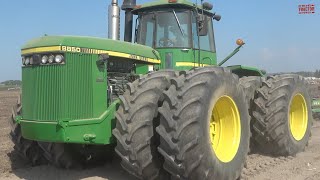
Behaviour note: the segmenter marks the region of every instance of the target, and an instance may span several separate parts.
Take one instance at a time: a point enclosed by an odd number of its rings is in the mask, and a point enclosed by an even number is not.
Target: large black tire
[[[82,168],[83,167],[85,163],[86,157],[81,154],[80,155],[79,149],[75,148],[78,145],[70,144],[56,143],[42,142],[38,142],[39,146],[43,149],[44,153],[44,157],[48,160],[48,162],[56,167],[64,169]]]
[[[262,153],[285,156],[294,155],[304,150],[307,144],[311,134],[312,118],[311,105],[310,98],[306,83],[302,77],[297,75],[289,75],[279,75],[268,77],[267,79],[263,79],[263,83],[262,88],[259,88],[257,97],[254,102],[254,110],[253,114],[254,118],[253,127],[253,134],[254,142]],[[291,133],[289,122],[289,111],[292,100],[297,94],[301,94],[304,98],[306,103],[308,113],[306,130],[302,140],[296,140]]]
[[[249,108],[249,115],[252,110],[252,107],[256,93],[257,90],[261,87],[262,83],[262,78],[257,76],[249,76],[247,77],[243,77],[239,79],[239,82],[241,86],[242,86],[244,90],[245,96],[246,101]]]
[[[35,141],[28,140],[22,137],[21,126],[17,124],[15,120],[16,116],[21,116],[22,113],[21,96],[19,96],[17,103],[12,109],[12,114],[9,120],[11,127],[10,137],[14,144],[14,150],[23,158],[27,160],[34,166],[44,164],[48,163],[47,162],[43,155],[43,151],[42,150]]]
[[[171,80],[172,84],[168,90],[164,92],[164,101],[162,107],[158,108],[161,115],[160,126],[156,129],[160,136],[160,145],[158,149],[165,159],[164,168],[171,173],[173,179],[203,180],[210,179],[233,180],[239,178],[246,159],[249,148],[250,130],[248,108],[244,97],[244,93],[237,76],[232,74],[229,70],[219,67],[205,67],[186,72],[181,72],[179,77]],[[211,144],[209,131],[209,126],[212,110],[219,98],[226,95],[232,98],[238,108],[240,120],[239,126],[241,129],[239,145],[238,149],[236,149],[234,157],[228,162],[222,162],[217,156]]]
[[[162,169],[163,158],[161,156],[157,151],[157,147],[159,144],[159,138],[155,132],[154,134],[155,128],[159,124],[158,111],[158,105],[161,101],[162,94],[163,90],[167,89],[170,85],[169,79],[175,76],[175,71],[159,71],[145,75],[132,83],[128,83],[128,87],[123,96],[120,97],[121,104],[116,113],[116,120],[117,118],[116,128],[112,131],[117,140],[117,145],[115,149],[116,153],[122,158],[121,166],[129,173],[141,179],[151,180],[156,179],[166,179],[168,174]]]
[[[245,96],[246,101],[249,108],[249,114],[251,119],[250,122],[250,127],[251,131],[249,132],[252,132],[253,124],[253,114],[254,100],[257,94],[257,90],[261,87],[262,83],[262,77],[256,76],[249,76],[247,77],[243,77],[239,79],[239,82],[241,86],[242,86],[244,90]],[[250,143],[250,153],[254,152],[256,150],[254,142],[254,140],[252,140],[252,136],[251,134]]]
[[[44,153],[44,157],[53,165],[59,168],[66,169],[77,169],[95,166],[105,163],[107,161],[111,161],[113,157],[114,153],[114,145],[92,145],[72,144],[60,143],[42,142],[38,142],[39,146],[43,149]]]

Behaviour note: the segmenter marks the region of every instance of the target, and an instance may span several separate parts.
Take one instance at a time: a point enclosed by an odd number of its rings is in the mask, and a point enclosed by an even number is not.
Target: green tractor
[[[313,118],[319,120],[320,116],[320,98],[318,97],[316,97],[312,99],[312,106]]]
[[[10,122],[12,126],[11,136],[17,151],[35,165],[45,163],[49,163],[64,168],[73,168],[114,156],[113,152],[120,156],[122,167],[131,174],[141,179],[188,179],[192,180],[205,179],[238,179],[250,149],[271,155],[284,156],[291,156],[303,151],[309,140],[312,121],[310,98],[303,78],[296,75],[285,75],[267,76],[259,69],[240,65],[225,67],[220,67],[241,49],[245,42],[237,40],[238,47],[225,59],[218,64],[217,60],[213,26],[213,21],[219,21],[221,17],[213,12],[211,3],[195,4],[187,0],[160,0],[136,6],[136,0],[124,0],[122,7],[125,12],[125,25],[124,42],[119,40],[119,25],[120,11],[117,0],[112,0],[109,9],[109,39],[87,37],[65,36],[46,36],[29,41],[22,47],[22,94],[13,110]],[[133,29],[133,18],[136,14],[136,27]]]

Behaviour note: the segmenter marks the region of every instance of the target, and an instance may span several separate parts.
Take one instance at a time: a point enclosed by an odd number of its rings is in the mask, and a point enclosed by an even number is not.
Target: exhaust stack
[[[109,5],[108,12],[109,13],[108,18],[108,38],[111,39],[116,40],[120,40],[120,9],[118,5],[118,0],[112,0],[111,3],[111,5]]]
[[[136,0],[124,0],[121,9],[124,10],[125,10],[125,28],[124,37],[124,41],[131,42],[132,42],[133,22],[133,15],[131,11],[133,10],[136,5]]]

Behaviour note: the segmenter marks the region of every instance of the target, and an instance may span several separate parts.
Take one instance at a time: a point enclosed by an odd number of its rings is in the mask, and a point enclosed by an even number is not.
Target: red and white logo
[[[298,6],[299,14],[314,14],[315,12],[315,5],[313,4],[303,4]]]

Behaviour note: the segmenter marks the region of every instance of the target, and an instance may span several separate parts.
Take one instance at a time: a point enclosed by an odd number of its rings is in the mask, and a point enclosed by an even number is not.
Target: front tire
[[[150,180],[159,179],[167,179],[168,174],[162,168],[163,159],[157,151],[157,147],[159,144],[159,138],[155,132],[155,127],[159,125],[158,110],[158,105],[161,101],[163,90],[167,89],[170,84],[169,79],[175,76],[175,72],[170,70],[166,71],[160,71],[148,74],[143,76],[139,79],[128,85],[129,89],[125,91],[124,95],[120,97],[121,103],[116,115],[117,122],[116,127],[113,131],[113,134],[117,140],[116,153],[122,158],[121,165],[128,173],[142,179]]]
[[[93,167],[104,163],[109,160],[110,162],[112,159],[114,147],[113,145],[94,145],[72,144],[62,143],[42,142],[38,142],[39,146],[43,149],[45,158],[53,165],[58,168],[65,169],[82,169],[88,167]]]
[[[49,163],[58,168],[67,169],[74,169],[81,168],[84,166],[86,157],[80,154],[78,148],[74,148],[77,146],[74,144],[57,143],[45,142],[38,142],[39,146],[43,149],[45,158],[47,159]]]
[[[12,114],[10,118],[9,117],[9,122],[11,126],[10,138],[14,144],[14,149],[20,156],[28,161],[34,166],[44,164],[48,163],[47,162],[45,158],[44,158],[42,149],[38,146],[37,142],[26,139],[22,136],[21,128],[20,124],[17,124],[15,118],[22,115],[22,111],[21,96],[19,96],[17,103],[12,109]]]
[[[272,76],[263,81],[263,86],[258,91],[258,95],[254,105],[255,105],[253,115],[254,115],[253,134],[254,140],[260,151],[267,154],[287,156],[295,155],[304,150],[311,135],[312,117],[311,105],[310,98],[306,83],[302,77],[297,75],[290,75],[286,74],[282,75]]]
[[[209,67],[196,69],[188,72],[182,72],[179,77],[171,80],[172,84],[170,88],[165,92],[165,99],[163,105],[159,110],[161,114],[160,126],[156,129],[161,136],[159,151],[165,158],[164,168],[171,173],[172,178],[193,180],[204,179],[214,179],[233,180],[239,178],[246,159],[249,148],[250,130],[248,108],[244,96],[243,90],[239,84],[238,77],[226,69]]]

